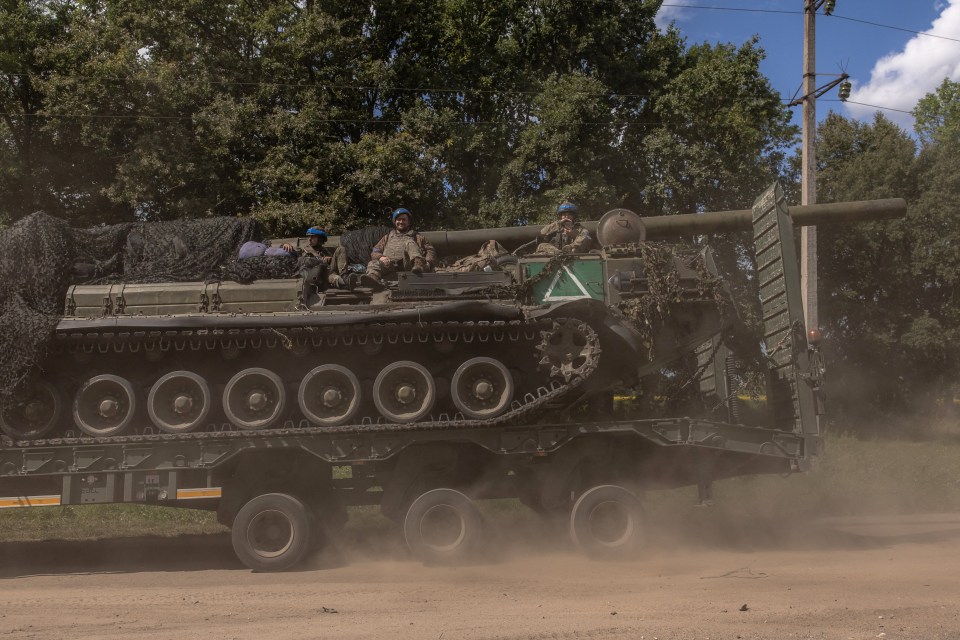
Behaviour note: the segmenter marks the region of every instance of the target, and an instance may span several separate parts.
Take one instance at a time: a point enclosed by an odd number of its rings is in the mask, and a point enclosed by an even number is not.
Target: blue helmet
[[[402,214],[407,214],[412,220],[413,215],[410,211],[405,208],[400,207],[393,211],[391,215],[391,222],[395,221],[398,216]]]
[[[565,213],[571,214],[574,216],[578,216],[578,207],[574,204],[570,202],[564,202],[558,206],[556,212],[558,217]]]
[[[305,235],[308,237],[313,236],[320,236],[325,242],[328,238],[328,234],[324,228],[315,226],[308,229],[307,230]]]

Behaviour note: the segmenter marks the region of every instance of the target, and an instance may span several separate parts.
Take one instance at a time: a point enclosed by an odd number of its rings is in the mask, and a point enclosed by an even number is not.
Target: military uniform
[[[325,247],[321,245],[317,247],[308,246],[298,248],[297,251],[299,257],[329,258],[331,254],[329,252]]]
[[[403,233],[393,229],[375,245],[371,254],[371,259],[366,268],[368,273],[380,279],[394,275],[399,265],[403,271],[408,271],[418,259],[424,261],[427,270],[431,271],[439,258],[435,249],[422,234],[418,233],[412,228]],[[390,260],[390,264],[385,264],[380,261],[380,257],[386,257]]]
[[[584,253],[589,252],[593,245],[593,238],[586,229],[578,223],[574,223],[569,233],[564,227],[564,221],[558,220],[542,227],[538,235],[538,245],[535,253],[553,255],[560,252],[571,253]]]
[[[488,240],[480,249],[476,254],[459,259],[447,268],[440,270],[450,272],[462,272],[483,271],[485,267],[492,266],[497,258],[510,253],[499,243],[493,240]]]
[[[340,279],[348,274],[348,261],[347,250],[342,246],[338,246],[335,250],[329,265],[328,282],[329,285],[337,288],[346,283]]]

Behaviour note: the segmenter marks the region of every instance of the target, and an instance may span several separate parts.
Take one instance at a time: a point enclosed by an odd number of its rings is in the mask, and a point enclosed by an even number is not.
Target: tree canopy
[[[920,102],[915,113],[919,145],[909,134],[881,115],[866,123],[852,121],[835,114],[828,116],[818,129],[818,200],[824,202],[904,196],[908,201],[908,216],[902,220],[846,226],[824,226],[818,234],[821,284],[820,304],[836,392],[833,405],[862,420],[887,415],[931,412],[939,401],[951,402],[960,380],[960,299],[957,294],[960,274],[960,166],[957,161],[960,141],[951,128],[960,100],[955,84],[948,81]]]
[[[747,205],[759,188],[775,177],[796,134],[783,103],[758,68],[764,53],[755,39],[740,45],[687,45],[675,30],[656,28],[657,0],[604,0],[586,5],[575,0],[399,0],[349,1],[181,0],[159,3],[140,0],[4,1],[0,69],[4,77],[0,150],[0,192],[7,221],[39,209],[82,223],[254,214],[280,234],[314,223],[342,230],[382,220],[383,212],[401,204],[417,211],[425,228],[462,228],[537,220],[564,198],[578,199],[591,217],[618,205],[653,214]]]

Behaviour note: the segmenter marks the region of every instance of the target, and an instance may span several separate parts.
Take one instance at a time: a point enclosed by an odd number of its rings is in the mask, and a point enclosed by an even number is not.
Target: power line
[[[365,91],[466,94],[471,93],[505,95],[526,95],[535,96],[540,95],[543,91],[535,91],[464,88],[440,88],[364,85],[338,84],[270,82],[256,81],[221,81],[205,79],[194,79],[184,78],[175,80],[180,84],[206,84],[220,86],[265,86],[281,88],[297,88]],[[77,81],[99,80],[109,82],[128,82],[133,81],[150,82],[156,78],[135,76],[121,77],[98,77],[75,75],[56,75],[56,78]],[[571,89],[564,93],[591,95],[615,98],[653,98],[648,94],[616,93]],[[45,79],[42,75],[31,73],[2,73],[1,75],[24,78]]]
[[[477,93],[531,95],[540,95],[534,91],[502,91],[495,89],[438,89],[411,87],[379,87],[363,85],[320,85],[304,83],[264,82],[241,82],[194,80],[183,79],[179,83],[203,83],[219,85],[231,85],[298,88],[378,90],[383,91],[410,91],[418,93]],[[191,116],[157,116],[142,114],[2,114],[7,116],[20,115],[31,117],[96,118],[147,118],[179,120],[194,118]],[[655,96],[638,93],[600,93],[589,91],[573,91],[569,93],[582,93],[608,98],[652,98]],[[398,120],[369,120],[325,119],[316,122],[401,122]],[[37,77],[36,74],[22,73],[8,73],[7,76],[28,77]],[[59,76],[76,80],[90,80],[90,76]],[[115,77],[106,79],[118,82],[123,82],[137,78],[123,78]],[[878,107],[876,109],[885,109],[889,111],[899,111],[891,107]],[[791,102],[791,99],[781,97],[780,102]]]
[[[905,114],[912,115],[913,112],[895,108],[876,105],[849,100],[844,101],[836,99],[823,99],[820,101],[829,102],[842,102],[878,109],[897,112]]]
[[[664,3],[660,6],[667,7],[697,9],[704,9],[726,11],[756,13],[785,14],[803,15],[803,11],[791,10],[783,10],[736,7],[730,7],[706,5],[700,5],[680,3]]]
[[[668,7],[694,9],[755,13],[803,15],[804,11],[792,10],[784,10],[718,6],[678,3],[664,3],[660,6]],[[896,30],[922,36],[937,38],[954,42],[960,43],[960,39],[905,28],[836,14],[823,15],[824,18],[835,18],[882,28]]]
[[[0,117],[17,118],[113,120],[195,121],[204,119],[204,116],[172,116],[149,114],[62,114],[16,113],[0,113]],[[573,124],[577,125],[602,126],[667,126],[667,121],[650,122],[646,121],[573,121],[545,123],[539,122],[521,121],[487,120],[485,121],[450,121],[441,123],[445,126],[502,126],[507,125],[524,126],[534,124],[543,124],[547,126]],[[327,118],[311,119],[311,122],[331,124],[356,124],[377,125],[382,124],[401,125],[405,122],[399,119]],[[841,102],[912,115],[911,111],[859,102],[851,100],[820,99],[824,102]]]
[[[70,119],[134,120],[139,119],[148,120],[193,121],[204,119],[200,116],[169,116],[149,114],[51,114],[29,113],[0,113],[0,117],[16,118],[23,117],[53,119],[57,118]],[[507,125],[524,126],[532,124],[543,124],[547,126],[573,124],[577,125],[604,126],[662,126],[664,122],[628,121],[566,121],[542,123],[537,123],[525,121],[486,120],[488,121],[466,121],[444,122],[443,125],[460,126],[500,126]],[[404,124],[404,120],[394,119],[358,119],[336,118],[310,119],[310,122],[341,124]]]
[[[922,32],[895,26],[883,24],[836,14],[833,14],[828,17],[884,28],[906,32],[928,37],[937,38],[954,42],[960,43],[960,39],[930,33]]]

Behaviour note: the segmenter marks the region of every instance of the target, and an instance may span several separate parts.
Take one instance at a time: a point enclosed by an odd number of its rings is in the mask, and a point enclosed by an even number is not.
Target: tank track
[[[455,411],[434,414],[412,422],[393,422],[380,415],[368,415],[357,421],[333,426],[318,426],[305,417],[294,398],[286,411],[298,414],[265,429],[240,429],[226,421],[212,421],[193,431],[181,433],[162,432],[145,417],[135,423],[147,426],[136,432],[98,437],[69,429],[30,440],[3,438],[5,445],[42,446],[183,440],[210,440],[261,435],[288,435],[431,430],[493,426],[520,422],[536,415],[538,410],[556,407],[564,397],[582,385],[597,369],[601,351],[597,335],[589,325],[574,318],[511,321],[362,324],[349,326],[237,329],[144,331],[124,333],[88,331],[59,333],[53,351],[53,360],[77,361],[77,369],[104,358],[146,358],[161,363],[171,354],[176,358],[201,359],[221,354],[236,354],[222,362],[268,356],[293,370],[307,368],[310,353],[359,349],[362,356],[377,357],[379,353],[394,351],[393,359],[415,350],[442,346],[451,361],[463,360],[463,352],[505,354],[519,350],[529,352],[522,378],[530,378],[538,372],[536,383],[522,382],[506,410],[491,418],[475,419]],[[563,361],[562,350],[573,335],[583,347],[575,366]],[[72,414],[61,417],[60,424],[73,423]],[[215,406],[221,400],[215,392],[211,397]]]

